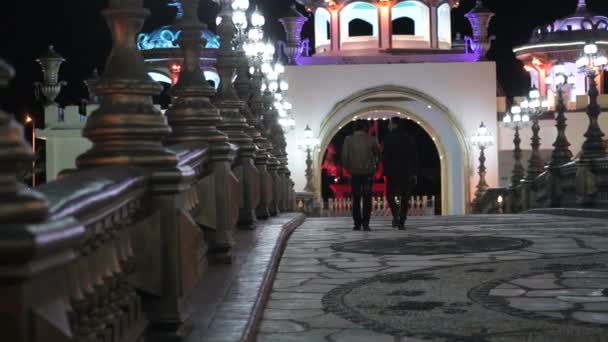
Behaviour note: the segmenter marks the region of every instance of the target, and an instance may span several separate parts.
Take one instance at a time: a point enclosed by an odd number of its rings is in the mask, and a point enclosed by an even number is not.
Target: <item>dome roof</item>
[[[608,35],[608,17],[595,14],[589,11],[584,0],[579,0],[576,12],[564,18],[557,20],[553,23],[546,26],[537,28],[533,33],[530,43],[549,42],[562,42],[598,40],[600,38],[606,38]]]
[[[570,53],[571,57],[576,58],[575,56],[586,43],[593,41],[600,45],[606,45],[602,42],[608,41],[608,17],[593,13],[588,9],[584,0],[579,0],[577,8],[575,12],[546,26],[536,28],[532,34],[530,41],[525,45],[515,48],[514,51],[518,57],[524,58],[532,53],[541,52],[549,55],[558,59],[565,56],[558,55]]]
[[[137,45],[140,50],[164,49],[173,48],[179,48],[179,44],[178,41],[181,31],[178,30],[171,26],[163,26],[149,33],[139,33],[137,40]],[[201,35],[201,38],[205,39],[206,43],[205,48],[219,48],[219,37],[214,33],[208,30],[204,30]]]

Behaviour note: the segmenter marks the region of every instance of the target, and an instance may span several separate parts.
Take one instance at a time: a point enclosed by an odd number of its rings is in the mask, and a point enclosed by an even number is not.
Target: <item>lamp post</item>
[[[582,147],[582,153],[580,157],[581,160],[591,160],[604,157],[606,156],[606,150],[603,144],[603,140],[604,134],[601,130],[598,123],[598,118],[600,114],[600,108],[598,104],[598,100],[599,92],[597,87],[596,78],[599,72],[603,70],[608,63],[608,59],[598,48],[597,44],[591,43],[585,45],[583,53],[580,58],[576,61],[576,65],[581,73],[583,73],[587,76],[589,84],[588,97],[589,95],[589,104],[587,108],[587,113],[589,120],[588,130],[584,135],[586,139]]]
[[[473,206],[476,207],[479,202],[481,198],[486,192],[489,186],[488,185],[485,178],[486,174],[486,170],[485,163],[486,159],[485,154],[485,149],[493,145],[494,143],[494,139],[483,122],[481,124],[475,133],[471,138],[471,142],[473,146],[477,147],[480,151],[478,172],[479,176],[479,181],[476,187],[475,197],[473,201]]]
[[[566,108],[563,96],[563,89],[567,84],[571,90],[574,86],[575,82],[574,74],[567,75],[565,72],[565,66],[561,64],[557,64],[553,69],[555,74],[548,76],[545,80],[545,84],[554,88],[557,94],[557,102],[555,107],[556,117],[557,138],[553,144],[554,148],[552,152],[552,156],[549,165],[550,168],[556,168],[568,162],[572,159],[572,153],[569,148],[570,144],[565,133],[567,127],[565,113]]]
[[[313,133],[310,127],[307,125],[304,131],[304,135],[300,140],[298,147],[299,149],[304,151],[307,153],[306,162],[306,169],[305,173],[306,177],[306,184],[303,190],[307,192],[314,192],[313,178],[312,161],[312,157],[311,153],[319,144],[319,139],[313,137]]]
[[[25,123],[26,125],[31,123],[32,129],[31,139],[32,141],[32,151],[33,155],[32,164],[32,187],[33,189],[36,185],[36,130],[35,119],[31,116],[28,114],[26,114],[25,119]]]
[[[522,114],[521,108],[516,105],[511,108],[510,112],[507,112],[503,118],[503,124],[507,127],[513,129],[515,132],[513,143],[514,143],[514,149],[513,154],[515,163],[512,171],[511,182],[511,186],[517,186],[524,177],[525,171],[521,161],[522,153],[520,146],[521,141],[519,133],[520,129],[528,126],[530,122],[530,117],[526,114]]]

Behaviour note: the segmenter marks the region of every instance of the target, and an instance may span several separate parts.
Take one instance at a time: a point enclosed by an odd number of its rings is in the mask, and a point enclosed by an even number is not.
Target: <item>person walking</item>
[[[354,133],[346,138],[343,146],[341,159],[344,166],[351,175],[352,213],[354,224],[354,230],[361,230],[361,226],[366,231],[370,230],[369,224],[371,215],[373,177],[376,167],[376,163],[380,153],[378,146],[375,139],[366,133],[366,124],[363,120],[355,121]],[[361,198],[363,203],[363,209],[361,212]]]
[[[384,145],[382,158],[384,165],[385,175],[387,179],[387,195],[389,204],[393,218],[392,226],[404,231],[408,212],[408,201],[411,189],[417,183],[418,165],[418,156],[416,142],[406,131],[406,121],[394,116],[389,124],[390,131],[384,140]],[[399,198],[400,206],[397,205],[396,198]]]

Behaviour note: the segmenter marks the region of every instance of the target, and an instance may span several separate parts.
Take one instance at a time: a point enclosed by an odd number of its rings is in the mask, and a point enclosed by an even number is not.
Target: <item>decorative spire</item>
[[[175,7],[176,9],[176,18],[174,18],[178,21],[184,16],[184,12],[181,0],[173,0],[173,2],[169,3],[168,6],[171,7]]]
[[[23,128],[14,120],[12,115],[0,110],[0,225],[15,223],[33,223],[43,221],[48,215],[48,204],[42,195],[25,187],[17,178],[18,166],[23,165],[31,165],[34,155],[31,148],[24,139]],[[14,70],[0,59],[0,87],[5,87],[14,74]]]
[[[587,10],[586,9],[586,0],[578,0],[577,11]]]

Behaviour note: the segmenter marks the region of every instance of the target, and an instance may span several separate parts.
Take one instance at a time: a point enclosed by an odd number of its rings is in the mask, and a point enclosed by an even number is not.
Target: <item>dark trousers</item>
[[[366,174],[364,175],[352,175],[351,181],[352,193],[352,213],[355,226],[359,227],[362,225],[366,226],[369,225],[371,215],[372,197],[373,174]],[[361,199],[363,199],[363,211],[361,211]]]
[[[402,224],[406,221],[408,212],[408,200],[410,196],[410,189],[409,178],[405,178],[409,180],[403,180],[401,176],[399,180],[392,177],[387,177],[387,193],[388,201],[391,211],[393,218],[398,219],[400,224]],[[398,206],[395,199],[397,196],[400,201],[400,205]]]

